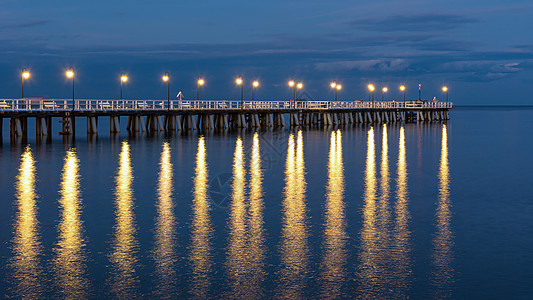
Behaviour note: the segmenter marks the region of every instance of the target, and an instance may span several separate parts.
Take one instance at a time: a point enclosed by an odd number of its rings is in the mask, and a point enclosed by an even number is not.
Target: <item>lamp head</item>
[[[235,82],[236,82],[237,85],[241,85],[243,83],[243,79],[239,77],[240,78],[237,78]]]
[[[330,88],[335,88],[337,86],[336,82],[331,82],[330,86],[332,87]]]
[[[25,79],[31,78],[30,77],[30,75],[29,70],[28,72],[25,68],[22,73],[22,77]]]
[[[198,78],[198,85],[202,85],[206,82],[204,80],[200,78],[199,80]]]
[[[67,70],[65,74],[67,78],[73,78],[74,76],[74,72],[71,68],[70,70]]]
[[[343,89],[342,88],[342,85],[338,84],[337,86],[336,84],[336,89],[339,90]]]
[[[401,85],[400,88],[401,91],[405,91],[406,87],[403,85]]]
[[[290,80],[288,83],[289,86],[292,87],[296,84],[295,83],[293,80]]]
[[[257,81],[253,81],[253,85],[254,87],[258,87],[259,86],[259,82]]]
[[[302,89],[303,88],[303,84],[301,83],[297,83],[297,87],[298,89]]]

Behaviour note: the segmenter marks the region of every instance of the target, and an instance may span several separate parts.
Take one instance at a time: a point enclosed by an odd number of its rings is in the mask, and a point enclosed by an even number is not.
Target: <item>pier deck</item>
[[[289,126],[325,126],[358,123],[421,122],[444,121],[449,119],[448,111],[453,108],[453,104],[449,102],[408,101],[404,102],[385,101],[277,101],[191,100],[126,100],[66,99],[0,99],[0,133],[3,118],[10,118],[10,136],[27,136],[27,117],[36,117],[36,136],[51,135],[52,118],[59,117],[62,129],[59,134],[69,135],[75,133],[75,117],[85,117],[87,121],[87,134],[97,134],[98,117],[110,117],[110,133],[120,132],[120,116],[128,116],[128,123],[126,129],[134,132],[145,131],[169,131],[202,129],[207,130],[252,127],[285,127],[287,114]]]

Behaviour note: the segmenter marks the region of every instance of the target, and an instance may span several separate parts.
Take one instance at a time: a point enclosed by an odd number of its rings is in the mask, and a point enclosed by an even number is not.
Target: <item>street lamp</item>
[[[296,86],[298,89],[299,90],[301,90],[303,88],[303,84],[300,82],[298,82]],[[297,97],[299,97],[300,92],[298,92]]]
[[[330,83],[330,86],[333,90],[334,88],[334,100],[337,101],[337,83],[334,81]]]
[[[291,79],[288,83],[289,87],[293,87],[293,91],[294,95],[293,94],[293,99],[295,102],[296,94],[296,85],[294,81],[292,80]]]
[[[335,94],[335,101],[337,101],[337,91],[340,91],[342,89],[342,85],[338,84],[336,85]]]
[[[170,110],[170,96],[169,79],[169,72],[165,72],[165,74],[162,78],[163,81],[167,83],[167,109]]]
[[[243,105],[243,81],[242,77],[240,77],[235,80],[236,84],[241,86],[241,108]]]
[[[259,83],[256,79],[254,82],[253,80],[252,87],[252,101],[254,101],[254,88],[258,87],[259,85]]]
[[[448,87],[446,86],[445,85],[442,89],[443,92],[446,93],[446,102],[448,102]]]
[[[21,75],[22,81],[22,98],[21,96],[22,100],[24,97],[24,81],[25,79],[29,79],[30,77],[30,72],[25,68],[23,68],[22,71]]]
[[[121,73],[120,82],[120,98],[122,102],[123,96],[123,83],[127,82],[128,80],[128,78],[125,73]]]
[[[74,84],[75,80],[75,75],[73,67],[71,66],[65,73],[67,78],[71,78],[72,80],[72,96],[73,106],[72,110],[74,110],[75,106],[75,88],[74,90],[75,85]]]
[[[374,92],[375,88],[373,84],[369,84],[368,86],[369,92],[369,101],[374,100]]]
[[[197,83],[197,102],[199,99],[199,87],[205,83],[204,79],[200,78],[198,78]]]
[[[384,93],[388,92],[388,88],[387,87],[383,87],[382,90],[382,101],[384,101]]]
[[[405,92],[406,88],[405,85],[401,85],[400,87],[400,91],[404,92],[403,93],[403,101],[405,105]]]

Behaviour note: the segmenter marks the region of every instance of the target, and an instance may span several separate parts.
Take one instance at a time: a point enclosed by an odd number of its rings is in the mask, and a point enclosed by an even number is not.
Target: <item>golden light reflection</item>
[[[441,158],[439,172],[439,197],[437,205],[436,218],[436,234],[433,240],[433,249],[432,262],[434,271],[432,275],[432,282],[436,288],[436,297],[443,298],[451,296],[451,288],[454,281],[454,270],[452,265],[453,257],[453,249],[454,245],[453,238],[453,232],[450,223],[452,215],[451,209],[452,205],[450,199],[450,190],[449,186],[450,180],[448,158],[447,135],[447,127],[444,123],[442,130]]]
[[[253,139],[250,168],[250,184],[249,200],[247,204],[245,191],[246,185],[243,143],[240,136],[237,140],[235,148],[233,168],[232,197],[230,208],[228,250],[227,256],[228,276],[231,283],[232,291],[231,298],[250,298],[259,297],[262,292],[262,283],[264,276],[264,260],[263,205],[261,160],[259,146],[259,135],[255,132]]]
[[[265,273],[264,266],[265,250],[263,209],[264,211],[263,194],[263,176],[261,168],[261,161],[259,141],[259,136],[257,132],[253,135],[253,141],[250,166],[250,187],[249,222],[248,224],[249,230],[248,258],[247,256],[248,263],[247,267],[249,271],[248,284],[257,297],[262,296],[262,284]]]
[[[364,297],[377,297],[379,279],[378,277],[381,272],[381,266],[376,256],[379,250],[377,220],[377,210],[376,206],[377,190],[375,151],[375,143],[374,128],[372,127],[368,130],[367,137],[367,154],[366,159],[365,182],[363,216],[363,223],[360,235],[361,243],[361,251],[359,255],[360,264],[358,273],[361,283],[359,289],[359,293]]]
[[[410,216],[408,206],[408,177],[406,156],[405,135],[405,130],[402,126],[400,129],[399,150],[397,166],[397,196],[395,208],[396,212],[394,234],[394,257],[393,255],[395,269],[394,272],[394,289],[396,292],[395,297],[406,298],[405,294],[410,285],[412,274],[410,256],[410,232],[408,227]]]
[[[42,245],[40,239],[39,227],[37,217],[37,209],[36,202],[38,197],[35,190],[35,183],[36,179],[35,168],[35,162],[29,145],[21,156],[21,161],[16,182],[16,213],[14,223],[14,236],[12,242],[12,248],[13,256],[9,263],[13,273],[12,277],[14,281],[12,285],[13,292],[16,297],[32,299],[41,298],[43,290],[43,270],[41,265]]]
[[[130,148],[127,141],[123,141],[120,154],[119,165],[115,179],[116,183],[115,198],[115,215],[114,238],[110,260],[112,267],[111,290],[118,298],[131,298],[136,296],[139,282],[136,269],[138,262],[137,254],[139,245],[135,237],[136,233],[134,213],[134,202],[132,185],[134,177],[130,159]]]
[[[281,297],[294,299],[303,297],[309,261],[308,254],[308,227],[306,223],[306,190],[305,171],[303,151],[303,141],[302,132],[299,130],[296,144],[294,139],[294,135],[290,133],[288,144],[285,175],[285,182],[283,206],[282,227],[280,251],[281,251],[281,264],[282,268],[280,276]]]
[[[232,190],[230,210],[229,223],[228,255],[227,259],[228,271],[228,277],[232,286],[232,297],[237,298],[244,298],[249,291],[247,288],[247,273],[246,236],[246,226],[245,222],[246,215],[245,192],[245,166],[242,140],[239,136],[236,142],[233,164],[233,173]]]
[[[197,298],[207,298],[211,284],[212,260],[212,228],[209,211],[211,209],[207,193],[208,169],[206,159],[205,137],[200,137],[198,141],[198,147],[196,159],[196,165],[194,181],[194,196],[192,208],[191,241],[191,250],[189,256],[192,268],[191,289],[191,294]]]
[[[322,289],[322,293],[325,298],[337,298],[341,296],[342,285],[346,279],[346,243],[348,239],[346,229],[344,195],[344,172],[342,154],[342,140],[341,131],[331,132],[328,169],[328,180],[325,210],[324,238],[323,247],[324,255],[322,264],[324,285]]]
[[[156,292],[156,296],[163,297],[177,294],[176,281],[176,271],[177,263],[176,250],[177,244],[176,237],[176,221],[174,215],[174,202],[172,197],[173,189],[173,166],[171,162],[171,149],[168,142],[164,142],[160,160],[160,168],[157,192],[158,196],[156,224],[155,229],[155,248],[153,253],[155,264]]]
[[[80,190],[79,160],[74,148],[66,152],[62,174],[61,189],[60,191],[61,197],[59,201],[61,213],[61,219],[58,228],[58,241],[55,249],[54,267],[56,274],[56,282],[63,297],[71,299],[81,299],[87,297],[89,283],[86,277],[86,264],[85,241],[83,234],[82,222],[80,217],[82,208]]]

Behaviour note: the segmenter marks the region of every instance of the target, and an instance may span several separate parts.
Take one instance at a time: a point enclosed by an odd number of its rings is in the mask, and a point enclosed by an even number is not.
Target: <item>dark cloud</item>
[[[32,21],[28,21],[19,23],[9,24],[1,26],[0,27],[0,28],[7,29],[14,29],[21,28],[34,27],[43,25],[53,22],[49,20],[30,20]]]
[[[419,14],[415,15],[397,15],[385,17],[375,18],[361,19],[348,22],[349,25],[354,28],[370,31],[383,32],[397,32],[399,31],[414,32],[441,31],[453,29],[471,23],[477,22],[476,19],[459,15],[447,14]]]

